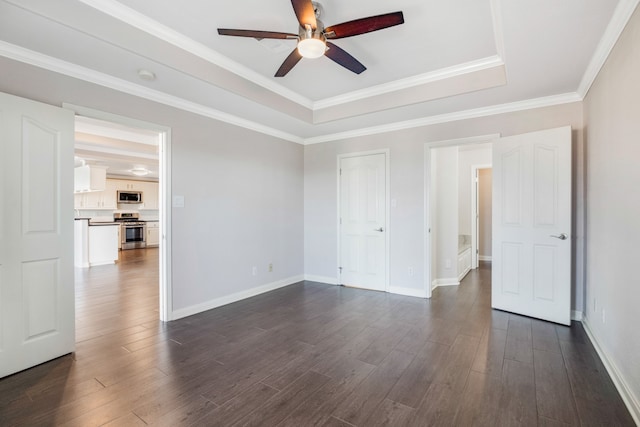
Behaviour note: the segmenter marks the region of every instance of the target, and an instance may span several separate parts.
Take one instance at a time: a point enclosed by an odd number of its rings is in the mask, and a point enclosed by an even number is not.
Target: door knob
[[[553,237],[562,240],[566,240],[568,237],[569,236],[565,233],[561,233],[560,235],[550,235],[550,237]]]
[[[382,227],[380,227],[376,229],[373,230],[375,231],[382,232],[384,231]]]

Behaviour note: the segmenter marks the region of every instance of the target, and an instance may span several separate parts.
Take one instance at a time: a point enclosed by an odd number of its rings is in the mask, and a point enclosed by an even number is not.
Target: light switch
[[[396,208],[397,206],[397,202],[395,198],[391,199],[391,206],[392,208]]]
[[[174,195],[173,197],[173,201],[172,206],[175,208],[183,208],[185,205],[185,200],[184,196]]]

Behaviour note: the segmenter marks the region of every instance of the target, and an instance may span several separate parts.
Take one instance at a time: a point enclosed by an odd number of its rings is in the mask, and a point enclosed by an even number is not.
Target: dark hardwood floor
[[[167,324],[158,322],[158,250],[124,251],[119,265],[77,270],[77,352],[0,380],[0,425],[141,426],[145,425],[188,426],[453,426],[567,426],[631,426],[635,425],[579,322],[569,328],[490,309],[490,268],[486,265],[468,275],[459,287],[438,288],[431,300],[304,282]]]

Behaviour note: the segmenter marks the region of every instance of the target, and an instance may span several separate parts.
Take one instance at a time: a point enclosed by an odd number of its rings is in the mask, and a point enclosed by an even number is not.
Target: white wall
[[[432,229],[435,233],[435,262],[432,266],[437,284],[458,284],[458,278],[458,177],[458,146],[431,149],[432,158],[436,165],[435,173],[431,173],[435,186],[435,194],[432,194],[431,200],[435,208],[435,221],[431,222]]]
[[[459,147],[458,166],[459,182],[458,186],[459,206],[459,234],[472,235],[471,214],[471,197],[473,188],[472,183],[472,166],[477,165],[491,165],[492,159],[491,144],[474,144]]]
[[[640,283],[635,266],[639,259],[640,225],[640,116],[640,8],[634,14],[590,90],[584,103],[587,162],[586,172],[587,186],[587,234],[586,291],[585,298],[587,325],[606,356],[619,373],[629,392],[629,400],[634,401],[636,420],[640,420],[640,333],[638,315],[638,306],[640,302]]]
[[[425,180],[424,143],[499,133],[506,136],[569,125],[574,129],[572,135],[574,150],[574,217],[573,234],[576,239],[574,254],[576,261],[572,294],[572,309],[582,312],[583,306],[582,264],[583,226],[583,189],[582,110],[581,102],[557,106],[490,116],[380,134],[347,139],[336,142],[304,146],[305,201],[304,242],[305,274],[317,277],[335,278],[337,274],[337,170],[337,154],[388,148],[390,153],[390,197],[397,200],[397,207],[390,210],[390,282],[392,286],[411,288],[421,292],[425,289],[424,277],[424,210]],[[411,278],[407,272],[409,267],[414,267],[414,274]]]
[[[172,278],[173,282],[173,309],[185,313],[202,308],[229,295],[246,292],[261,285],[303,276],[303,146],[223,123],[33,67],[21,65],[5,58],[0,58],[0,91],[59,106],[66,102],[171,127],[172,145],[172,194],[185,196],[185,208],[173,208],[172,234],[173,242]],[[267,273],[268,263],[273,263],[273,273]],[[258,274],[252,277],[252,266],[257,266]]]

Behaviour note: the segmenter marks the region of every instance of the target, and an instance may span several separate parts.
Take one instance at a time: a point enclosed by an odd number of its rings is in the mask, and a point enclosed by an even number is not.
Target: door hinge
[[[342,170],[340,167],[339,171],[340,177],[342,174]]]
[[[339,221],[341,222],[339,222],[341,226],[342,224],[342,219],[341,217]]]
[[[476,254],[479,254],[479,249],[476,249]]]
[[[343,267],[342,269],[342,267],[338,267],[338,269],[341,275],[342,272]]]

